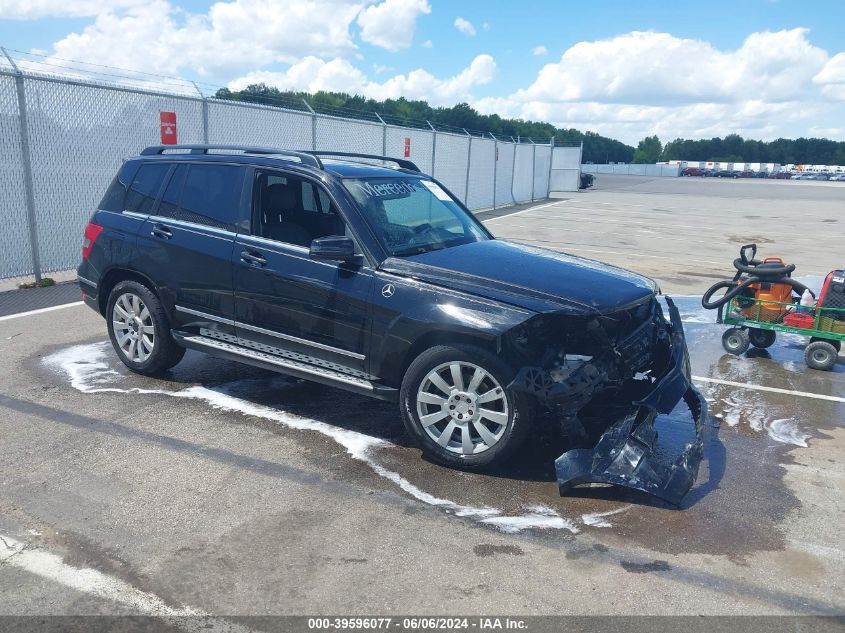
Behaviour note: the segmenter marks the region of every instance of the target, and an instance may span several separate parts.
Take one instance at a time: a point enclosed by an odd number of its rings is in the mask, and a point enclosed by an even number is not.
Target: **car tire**
[[[827,371],[833,368],[837,361],[838,355],[838,350],[829,341],[823,340],[816,340],[808,345],[805,349],[804,355],[807,366],[815,370]]]
[[[106,317],[109,336],[113,346],[120,360],[132,371],[144,375],[157,375],[175,366],[185,354],[185,349],[176,343],[171,336],[169,320],[159,299],[149,288],[133,279],[117,283],[110,293],[106,311]]]
[[[769,330],[754,328],[748,330],[748,335],[750,344],[759,349],[766,349],[775,343],[776,339],[776,332],[772,330]]]
[[[730,328],[724,332],[722,339],[723,348],[728,352],[735,355],[741,355],[747,351],[750,345],[749,335],[747,331],[740,328]]]
[[[534,409],[534,401],[527,395],[506,388],[516,373],[500,359],[484,350],[470,346],[436,346],[420,354],[407,369],[400,390],[400,405],[403,422],[409,435],[430,459],[449,466],[468,470],[479,469],[501,461],[516,451],[526,438]]]

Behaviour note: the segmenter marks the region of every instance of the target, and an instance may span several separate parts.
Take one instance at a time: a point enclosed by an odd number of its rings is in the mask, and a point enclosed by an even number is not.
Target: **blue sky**
[[[91,61],[133,70],[198,80],[205,86],[241,86],[261,80],[284,89],[336,89],[379,98],[405,96],[447,106],[465,100],[483,112],[545,120],[564,126],[597,131],[632,143],[655,132],[665,141],[678,137],[705,137],[735,132],[758,139],[812,135],[845,139],[845,2],[773,0],[673,2],[607,0],[600,3],[550,1],[518,2],[411,0],[220,0],[216,1],[137,0],[0,0],[0,45],[47,56],[28,60],[62,65],[61,59]]]

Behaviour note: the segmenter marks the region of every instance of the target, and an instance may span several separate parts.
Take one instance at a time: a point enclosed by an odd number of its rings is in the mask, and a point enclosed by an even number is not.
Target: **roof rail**
[[[401,168],[420,173],[422,172],[415,163],[411,161],[387,156],[350,152],[321,151],[311,151],[307,150],[303,152],[317,157],[321,156],[334,157],[363,158],[374,160],[381,160],[395,163]]]
[[[281,149],[234,145],[219,145],[197,144],[195,145],[165,145],[149,146],[142,151],[140,155],[159,155],[168,150],[190,150],[190,154],[208,154],[209,150],[217,150],[240,151],[246,154],[255,154],[274,155],[298,158],[302,164],[323,169],[322,163],[314,153]]]

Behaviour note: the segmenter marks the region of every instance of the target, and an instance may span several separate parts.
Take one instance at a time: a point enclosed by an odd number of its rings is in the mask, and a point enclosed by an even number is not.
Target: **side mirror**
[[[309,255],[312,259],[323,260],[331,260],[349,263],[360,263],[361,257],[355,253],[355,244],[351,237],[343,236],[328,236],[312,240],[310,248]]]

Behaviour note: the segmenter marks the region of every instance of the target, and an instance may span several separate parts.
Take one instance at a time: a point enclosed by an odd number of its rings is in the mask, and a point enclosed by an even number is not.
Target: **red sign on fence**
[[[411,154],[411,140],[408,136],[404,140],[404,156],[405,158],[409,158]]]
[[[161,144],[166,145],[173,145],[177,144],[177,137],[176,116],[176,112],[170,112],[160,111],[160,134]]]

